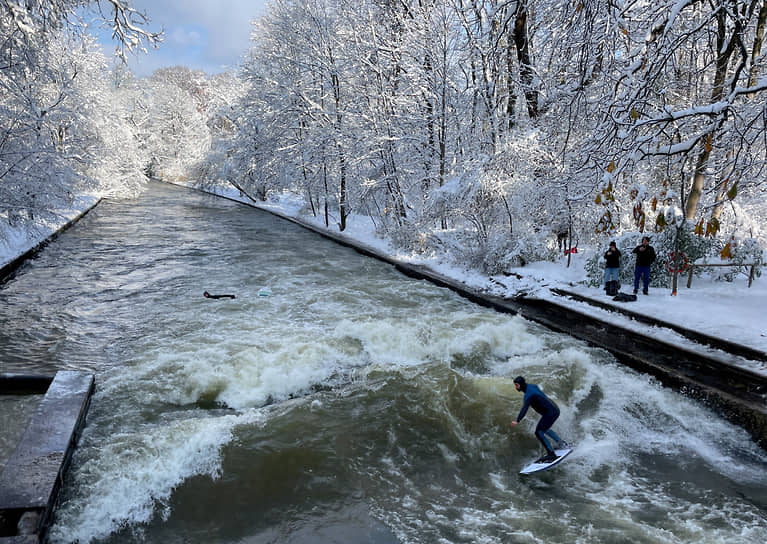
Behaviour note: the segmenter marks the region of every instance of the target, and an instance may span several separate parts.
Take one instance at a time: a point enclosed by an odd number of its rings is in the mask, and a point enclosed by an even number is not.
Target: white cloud
[[[176,27],[170,34],[167,40],[177,45],[184,46],[192,46],[201,45],[201,35],[199,32],[192,30],[188,30],[182,27]]]
[[[251,21],[264,14],[266,0],[167,0],[160,2],[153,0],[134,0],[134,7],[148,16],[151,30],[158,30],[163,27],[166,33],[163,44],[156,50],[150,50],[148,55],[152,58],[129,62],[137,75],[147,75],[148,67],[183,65],[211,72],[219,71],[226,66],[235,68],[250,45]]]

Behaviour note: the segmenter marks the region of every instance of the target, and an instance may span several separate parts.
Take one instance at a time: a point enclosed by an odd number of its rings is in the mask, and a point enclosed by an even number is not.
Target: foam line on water
[[[370,319],[358,321],[344,320],[337,325],[335,333],[339,337],[347,336],[359,340],[371,361],[383,361],[397,363],[406,363],[440,361],[448,362],[457,354],[465,355],[477,351],[491,357],[501,357],[540,349],[541,339],[528,331],[528,323],[517,317],[499,319],[497,315],[453,312],[448,316],[426,320],[417,315],[405,319]]]
[[[518,318],[501,318],[496,314],[459,313],[444,320],[421,321],[417,316],[407,319],[388,319],[342,320],[330,329],[297,330],[289,342],[285,342],[284,331],[275,331],[265,328],[257,341],[232,337],[223,331],[198,336],[195,341],[185,335],[179,340],[150,346],[131,361],[104,374],[99,389],[104,398],[125,398],[125,403],[144,405],[171,404],[184,406],[202,401],[214,401],[236,409],[260,406],[270,400],[282,400],[327,381],[333,375],[381,361],[406,365],[432,361],[448,362],[457,355],[497,358],[541,349],[541,339],[527,330],[527,323]]]
[[[612,364],[588,365],[578,397],[583,398],[586,391],[598,386],[602,395],[596,415],[582,419],[581,428],[585,437],[591,439],[596,447],[591,456],[603,462],[617,459],[626,462],[636,453],[677,456],[681,460],[688,458],[701,458],[714,470],[730,478],[767,482],[764,470],[765,455],[752,441],[745,430],[725,420],[700,403],[662,386],[654,379],[632,372]],[[752,459],[748,464],[721,463],[731,459],[736,451],[741,458]]]

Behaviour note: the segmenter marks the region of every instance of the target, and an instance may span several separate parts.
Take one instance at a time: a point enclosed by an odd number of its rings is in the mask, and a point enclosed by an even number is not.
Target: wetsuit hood
[[[517,376],[513,381],[514,383],[518,383],[520,385],[520,389],[522,392],[526,392],[527,386],[527,384],[525,378],[521,376]]]

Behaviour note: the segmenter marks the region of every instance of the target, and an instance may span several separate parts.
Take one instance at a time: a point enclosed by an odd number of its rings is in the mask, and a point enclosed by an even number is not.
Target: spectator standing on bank
[[[647,295],[649,286],[651,265],[655,261],[656,257],[655,250],[649,243],[649,237],[645,236],[642,239],[642,243],[631,252],[636,254],[636,261],[634,281],[634,294],[638,294],[639,283],[641,277],[643,281],[643,294]]]
[[[604,255],[606,261],[605,266],[605,272],[604,277],[605,289],[609,291],[608,286],[610,281],[615,281],[617,286],[619,281],[620,263],[621,252],[617,248],[615,241],[610,241],[609,248]]]

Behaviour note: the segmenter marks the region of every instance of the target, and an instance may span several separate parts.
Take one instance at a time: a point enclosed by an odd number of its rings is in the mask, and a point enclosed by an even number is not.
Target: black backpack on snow
[[[609,296],[613,296],[617,295],[619,290],[619,286],[618,281],[613,280],[607,282],[605,287],[606,293]]]

